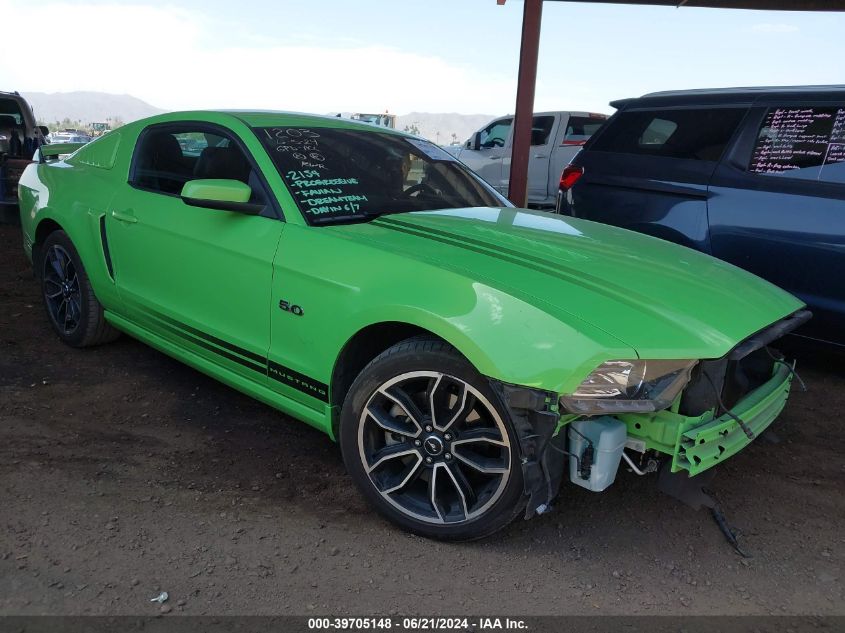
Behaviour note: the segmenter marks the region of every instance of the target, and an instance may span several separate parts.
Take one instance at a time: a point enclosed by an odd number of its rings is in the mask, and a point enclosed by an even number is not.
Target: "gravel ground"
[[[487,541],[461,545],[440,544],[405,534],[375,516],[356,493],[333,443],[317,432],[129,338],[90,351],[66,348],[52,335],[20,243],[20,227],[0,227],[0,614],[292,614],[721,614],[844,614],[842,562],[845,551],[845,472],[840,414],[845,408],[844,356],[807,348],[796,350],[808,393],[795,393],[774,429],[778,442],[760,440],[724,465],[713,484],[752,559],[742,559],[730,548],[706,511],[694,512],[656,491],[654,479],[625,473],[602,495],[567,486],[551,514],[528,522],[519,521]],[[163,589],[171,596],[163,607],[149,601]]]

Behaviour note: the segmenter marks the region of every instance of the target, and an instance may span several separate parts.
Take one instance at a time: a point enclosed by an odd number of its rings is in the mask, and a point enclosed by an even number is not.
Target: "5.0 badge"
[[[304,313],[302,308],[299,305],[293,304],[286,300],[282,299],[279,303],[279,308],[284,311],[286,311],[298,316],[303,316]]]

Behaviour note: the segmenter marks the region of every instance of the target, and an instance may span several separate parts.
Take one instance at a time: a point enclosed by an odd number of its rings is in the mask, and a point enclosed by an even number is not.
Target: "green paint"
[[[741,450],[751,442],[733,418],[727,415],[715,418],[712,410],[698,417],[689,417],[668,410],[650,414],[621,414],[616,416],[626,424],[629,437],[644,440],[648,448],[672,456],[672,472],[686,470],[693,476],[724,461]],[[779,364],[768,382],[748,395],[733,407],[732,412],[746,423],[756,436],[765,431],[783,409],[789,396],[792,374],[786,366]]]
[[[336,226],[309,226],[252,127],[309,126],[368,130],[375,135],[397,133],[333,118],[267,113],[169,113],[127,125],[85,146],[63,161],[31,165],[20,185],[23,240],[30,256],[41,223],[54,222],[67,232],[79,252],[106,317],[118,327],[193,366],[330,434],[337,407],[319,391],[330,384],[342,348],[361,331],[378,324],[403,323],[419,327],[453,344],[484,376],[559,394],[571,392],[599,363],[615,359],[711,359],[723,356],[740,341],[802,307],[800,300],[731,265],[664,241],[599,224],[511,207],[454,209],[396,215],[370,222]],[[252,156],[285,220],[187,206],[180,198],[129,187],[130,162],[139,135],[148,123],[202,121],[228,129]],[[622,415],[632,436],[643,437],[649,446],[676,457],[676,467],[697,472],[706,467],[684,463],[678,453],[712,462],[709,450],[722,426],[667,411],[652,415]],[[761,425],[779,407],[767,400],[749,407],[749,415]],[[108,274],[99,218],[103,217],[115,276]],[[285,368],[276,380],[251,366]],[[301,306],[302,316],[278,309],[281,301]],[[229,186],[217,184],[215,196],[236,196]],[[731,435],[728,452],[745,445]],[[702,448],[687,445],[704,438]]]
[[[250,199],[251,191],[249,186],[239,181],[222,179],[200,179],[187,182],[182,189],[181,197],[192,199],[197,202],[206,201],[245,203]]]

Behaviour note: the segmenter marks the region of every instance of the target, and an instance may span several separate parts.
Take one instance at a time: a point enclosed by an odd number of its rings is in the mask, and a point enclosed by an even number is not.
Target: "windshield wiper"
[[[406,209],[404,210],[390,210],[363,212],[340,215],[327,215],[315,218],[310,221],[311,225],[318,226],[352,223],[359,223],[368,222],[382,216],[417,211],[420,209]]]

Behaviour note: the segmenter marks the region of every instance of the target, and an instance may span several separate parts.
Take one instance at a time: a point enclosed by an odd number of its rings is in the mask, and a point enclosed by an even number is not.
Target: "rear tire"
[[[95,296],[81,259],[71,240],[64,231],[58,230],[50,234],[38,250],[37,269],[41,285],[42,298],[52,328],[63,342],[73,347],[86,347],[114,341],[120,333],[105,320],[102,306]]]
[[[426,537],[456,541],[477,539],[490,535],[510,523],[524,506],[523,483],[516,438],[508,411],[482,375],[452,347],[440,339],[420,337],[398,343],[370,362],[352,384],[341,411],[339,439],[346,468],[362,493],[378,512],[404,529]]]

